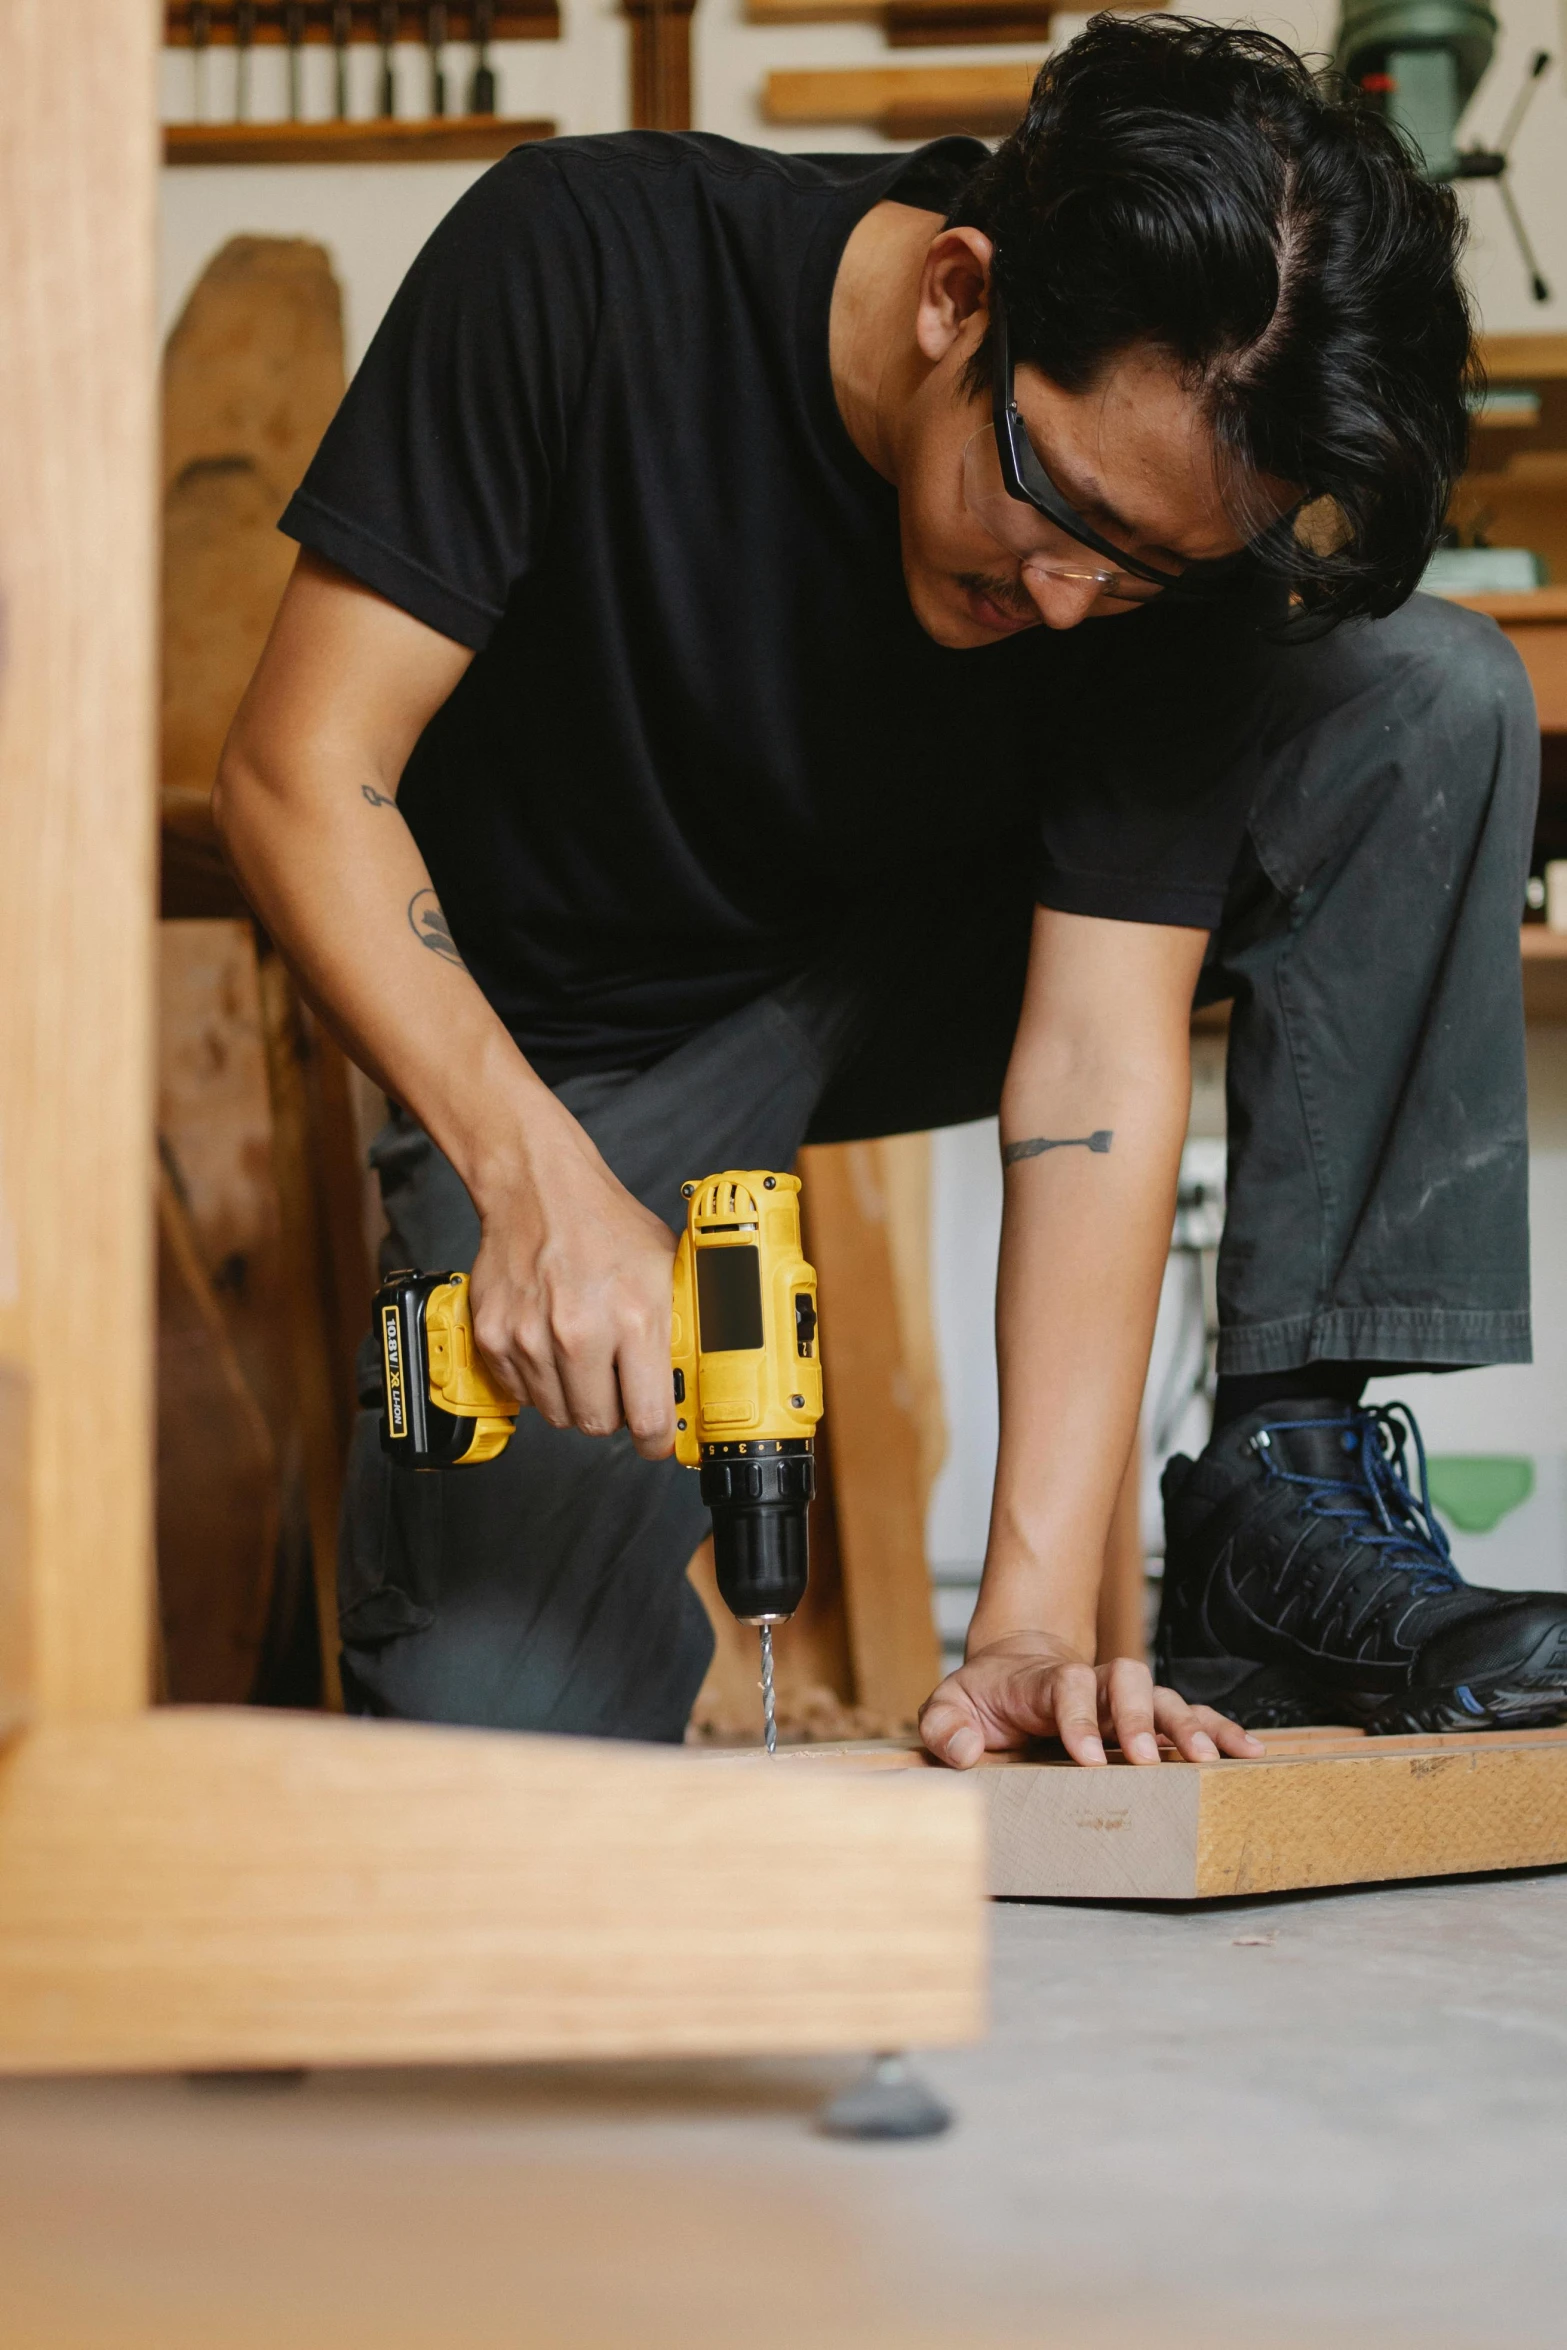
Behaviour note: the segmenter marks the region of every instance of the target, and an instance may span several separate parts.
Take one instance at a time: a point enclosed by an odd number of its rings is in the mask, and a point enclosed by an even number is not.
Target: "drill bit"
[[[770,1755],[776,1754],[777,1741],[773,1659],[773,1637],[771,1624],[763,1623],[760,1628],[765,1746]]]

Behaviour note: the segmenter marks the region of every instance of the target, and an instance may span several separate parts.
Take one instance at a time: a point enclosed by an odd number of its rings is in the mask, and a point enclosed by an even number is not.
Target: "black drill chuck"
[[[700,1474],[701,1497],[712,1513],[716,1577],[724,1602],[739,1621],[755,1625],[785,1620],[794,1614],[807,1588],[807,1513],[815,1488],[814,1450],[808,1438],[704,1446]]]

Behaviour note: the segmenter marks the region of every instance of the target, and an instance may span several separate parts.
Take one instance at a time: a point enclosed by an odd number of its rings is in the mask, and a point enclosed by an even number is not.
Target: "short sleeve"
[[[1042,905],[1083,915],[1212,930],[1217,927],[1229,881],[1244,840],[1257,780],[1254,747],[1271,665],[1289,654],[1265,633],[1278,599],[1259,582],[1255,600],[1233,608],[1170,604],[1079,627],[1079,665],[1062,724],[1054,730],[1041,816],[1036,895]]]
[[[544,148],[516,149],[471,189],[439,225],[406,276],[280,526],[282,530],[442,634],[476,651],[486,645],[513,588],[539,554],[592,352],[600,295],[596,245],[560,169]]]

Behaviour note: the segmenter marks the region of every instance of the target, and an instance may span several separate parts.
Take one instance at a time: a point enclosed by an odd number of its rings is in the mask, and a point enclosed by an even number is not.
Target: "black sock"
[[[1382,1370],[1379,1364],[1350,1361],[1320,1361],[1288,1370],[1242,1375],[1221,1375],[1218,1380],[1214,1408],[1214,1434],[1244,1415],[1260,1408],[1305,1401],[1336,1401],[1348,1406],[1359,1403],[1366,1382]]]

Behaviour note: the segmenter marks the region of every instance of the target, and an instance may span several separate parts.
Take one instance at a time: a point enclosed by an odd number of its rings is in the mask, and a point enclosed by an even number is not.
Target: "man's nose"
[[[1098,580],[1072,578],[1024,565],[1021,572],[1022,582],[1046,626],[1056,630],[1072,629],[1087,617],[1099,599],[1101,591]]]

